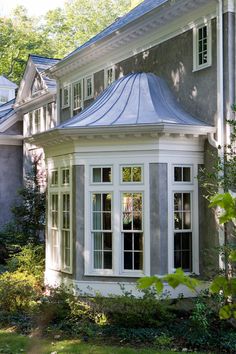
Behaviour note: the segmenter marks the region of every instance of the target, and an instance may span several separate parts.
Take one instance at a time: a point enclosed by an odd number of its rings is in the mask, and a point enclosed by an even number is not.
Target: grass
[[[103,344],[83,343],[79,340],[58,340],[40,339],[36,337],[31,337],[16,334],[10,330],[0,330],[0,353],[5,354],[49,354],[53,353],[58,354],[75,354],[73,353],[80,354],[159,354],[157,353],[167,354],[174,353],[169,351],[160,351],[152,349],[142,349],[123,347],[108,346]]]

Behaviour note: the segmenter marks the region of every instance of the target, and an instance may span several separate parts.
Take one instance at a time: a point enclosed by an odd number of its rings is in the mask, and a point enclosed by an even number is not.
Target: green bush
[[[7,262],[8,271],[13,272],[17,270],[26,273],[35,277],[36,281],[40,284],[42,284],[43,280],[44,269],[45,265],[44,266],[45,261],[44,260],[45,256],[44,247],[43,245],[39,245],[35,246],[31,244],[22,247],[20,252],[12,256]]]
[[[0,311],[11,314],[21,311],[30,311],[36,306],[36,302],[40,294],[40,289],[34,276],[30,275],[25,272],[16,271],[11,273],[10,272],[6,272],[0,275]]]

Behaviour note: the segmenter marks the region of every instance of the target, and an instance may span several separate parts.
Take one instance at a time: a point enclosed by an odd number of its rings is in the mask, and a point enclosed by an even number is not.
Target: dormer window
[[[73,84],[73,108],[74,114],[78,113],[82,108],[83,96],[82,84],[82,80],[80,80]]]
[[[109,86],[111,83],[115,81],[115,68],[114,66],[106,69],[105,68],[104,75],[104,82],[105,88]]]
[[[66,108],[69,107],[70,93],[70,87],[71,86],[67,85],[63,87],[62,90],[62,108]]]
[[[41,78],[38,74],[36,74],[32,87],[32,95],[36,94],[37,92],[42,90],[44,89],[43,84]]]
[[[84,79],[85,85],[85,99],[89,99],[93,97],[93,77],[91,76],[89,76]]]
[[[211,26],[210,21],[209,23],[203,24],[194,28],[193,33],[193,71],[196,71],[211,66],[212,59],[211,52]]]

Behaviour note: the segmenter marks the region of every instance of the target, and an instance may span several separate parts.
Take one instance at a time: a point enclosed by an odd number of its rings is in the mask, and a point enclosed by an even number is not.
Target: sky
[[[8,16],[12,9],[13,9],[18,5],[22,5],[27,8],[29,16],[39,16],[44,14],[49,10],[53,9],[57,7],[61,7],[64,3],[65,0],[0,0],[0,16]]]

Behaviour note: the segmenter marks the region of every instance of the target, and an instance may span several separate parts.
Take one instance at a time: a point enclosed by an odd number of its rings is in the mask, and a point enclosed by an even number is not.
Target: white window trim
[[[58,185],[51,185],[51,181],[49,179],[48,193],[48,197],[51,204],[51,194],[57,194],[58,196],[58,226],[59,248],[59,263],[56,268],[50,261],[50,257],[47,256],[48,268],[54,270],[59,271],[65,273],[72,274],[73,264],[73,238],[72,231],[73,214],[72,216],[73,211],[72,206],[73,206],[72,195],[72,170],[71,165],[67,165],[63,166],[60,165],[52,167],[49,172],[50,179],[52,171],[58,170]],[[70,234],[70,258],[71,262],[70,267],[64,269],[62,262],[63,258],[62,239],[62,207],[63,197],[62,199],[63,194],[70,194],[70,229],[69,227]],[[48,226],[47,249],[47,255],[50,255],[51,247],[50,240],[49,236],[52,228],[51,211],[49,206],[48,211]],[[69,169],[70,173],[70,184],[62,185],[62,173],[63,169]]]
[[[111,165],[91,165],[90,168],[90,184],[93,185],[106,185],[110,186],[108,185],[113,185],[113,166]],[[102,168],[100,169],[107,168],[111,168],[111,182],[93,182],[93,169],[95,168]]]
[[[84,79],[84,100],[86,100],[90,99],[94,97],[94,75],[92,74],[93,75],[86,76]],[[92,89],[91,95],[87,95],[87,83],[88,79],[91,79]]]
[[[174,164],[172,170],[172,182],[177,185],[181,184],[185,183],[183,184],[188,184],[193,185],[193,165],[187,164]],[[176,167],[181,167],[181,168],[185,167],[189,167],[190,169],[190,181],[175,181],[174,176],[174,168]]]
[[[65,84],[62,88],[62,109],[70,107],[70,99],[71,95],[70,90],[70,86],[68,83],[66,86]],[[67,88],[68,92],[68,101],[69,102],[65,103],[65,97],[64,93]]]
[[[111,65],[113,66],[106,67],[104,70],[104,89],[105,89],[109,86],[107,82],[108,76],[108,72],[111,68],[112,70],[112,84],[115,80],[115,65]]]
[[[114,159],[108,159],[107,164],[102,165],[103,159],[98,159],[98,167],[112,165],[113,169],[113,184],[111,185],[104,184],[94,185],[90,183],[91,179],[91,167],[96,166],[93,164],[94,160],[88,160],[85,165],[85,195],[89,196],[91,193],[100,192],[112,193],[113,220],[112,221],[113,227],[112,231],[113,235],[112,243],[113,259],[113,268],[112,273],[108,270],[101,270],[94,272],[92,268],[92,242],[91,237],[85,237],[84,268],[84,276],[92,276],[135,277],[150,276],[150,228],[149,215],[150,211],[149,204],[149,185],[145,185],[137,183],[131,183],[124,185],[120,183],[120,165],[129,165],[125,159],[121,159],[114,161]],[[143,235],[144,233],[143,267],[143,271],[123,271],[122,266],[122,259],[123,255],[122,250],[122,233],[120,224],[121,222],[121,193],[128,193],[143,192]],[[91,235],[91,197],[89,198],[85,198],[85,235]],[[143,172],[145,176],[145,181],[149,180],[149,162],[143,162]],[[140,158],[137,159],[134,164],[135,166],[140,165]]]
[[[193,28],[193,72],[206,68],[212,65],[212,32],[211,21],[207,21],[209,22],[199,24]],[[207,62],[205,63],[200,65],[198,61],[199,60],[198,53],[199,55],[198,46],[198,39],[199,29],[203,27],[206,26],[207,28]]]
[[[142,164],[122,164],[121,166],[120,164],[120,169],[119,173],[120,177],[120,184],[125,185],[143,185],[144,183],[144,165]],[[127,182],[123,182],[123,178],[122,169],[126,167],[132,167],[130,168],[137,167],[141,167],[141,182],[133,182],[135,181]]]

